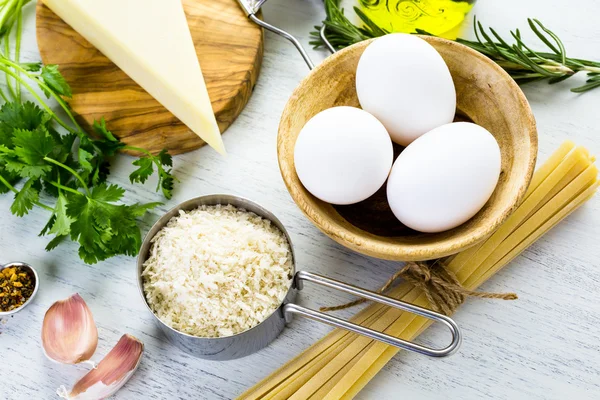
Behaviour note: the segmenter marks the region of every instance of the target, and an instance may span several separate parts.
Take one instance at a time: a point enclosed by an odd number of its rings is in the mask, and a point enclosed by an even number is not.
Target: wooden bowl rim
[[[296,184],[285,176],[298,176],[292,166],[281,157],[286,145],[283,139],[284,131],[283,123],[287,116],[292,114],[292,99],[296,98],[312,76],[358,47],[367,47],[374,39],[366,40],[345,48],[331,55],[309,73],[299,84],[290,97],[283,111],[278,131],[277,149],[279,168],[285,184],[293,200],[305,215],[323,232],[344,246],[364,254],[387,260],[412,261],[440,258],[454,254],[478,243],[490,235],[514,212],[525,196],[535,168],[538,148],[538,138],[535,119],[527,99],[518,85],[506,71],[486,56],[460,43],[438,37],[417,35],[432,44],[436,43],[448,46],[455,51],[464,53],[468,56],[477,58],[498,74],[507,78],[508,83],[517,96],[519,104],[523,111],[523,119],[527,126],[526,133],[529,137],[530,146],[526,173],[523,181],[511,200],[505,208],[500,217],[482,224],[442,244],[438,243],[422,244],[417,243],[405,244],[395,244],[383,241],[378,236],[365,231],[363,235],[359,237],[344,227],[332,222],[329,216],[320,209],[310,206],[308,202],[303,201],[304,193]]]

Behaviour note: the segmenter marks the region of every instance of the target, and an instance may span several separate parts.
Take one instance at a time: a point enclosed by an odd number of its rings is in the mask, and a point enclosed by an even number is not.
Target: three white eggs
[[[335,107],[322,111],[309,120],[298,135],[294,151],[294,159],[297,175],[306,189],[316,197],[331,204],[344,205],[360,202],[375,194],[387,181],[387,198],[391,209],[400,222],[416,231],[432,233],[451,229],[469,220],[483,207],[493,193],[499,179],[501,167],[500,149],[494,137],[483,127],[467,122],[452,123],[456,107],[456,93],[449,70],[439,53],[423,39],[407,34],[389,34],[374,41],[365,50],[359,61],[356,74],[357,95],[362,109],[353,107]],[[394,163],[392,141],[406,147]]]

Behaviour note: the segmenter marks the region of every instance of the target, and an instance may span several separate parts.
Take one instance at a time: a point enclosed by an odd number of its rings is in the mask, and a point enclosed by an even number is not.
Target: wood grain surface
[[[205,143],[99,51],[63,21],[40,1],[37,6],[37,40],[42,59],[45,64],[59,64],[61,72],[72,87],[73,95],[69,102],[83,128],[89,130],[94,120],[104,117],[110,130],[127,144],[145,148],[155,153],[165,147],[175,154],[197,149]],[[259,74],[263,53],[263,35],[260,28],[247,19],[235,0],[183,0],[184,9],[220,130],[224,132],[241,112],[249,99]]]
[[[328,58],[311,72],[295,90],[285,108],[280,123],[278,137],[278,157],[283,178],[294,201],[316,226],[337,242],[353,250],[370,256],[397,261],[410,261],[439,258],[462,251],[484,239],[500,225],[514,210],[525,193],[535,165],[538,146],[537,130],[531,109],[521,89],[508,74],[488,58],[465,46],[449,40],[427,36],[423,36],[441,55],[448,66],[456,89],[458,114],[484,127],[494,135],[500,147],[502,162],[500,178],[494,192],[484,207],[469,221],[451,230],[439,233],[398,232],[392,235],[385,235],[374,233],[378,226],[367,229],[357,226],[341,215],[337,208],[316,198],[305,189],[296,173],[294,163],[294,149],[297,137],[308,120],[321,111],[334,106],[359,106],[355,85],[356,69],[360,56],[371,41],[364,41],[342,50]],[[382,217],[390,218],[387,209],[381,209]],[[370,218],[371,223],[379,224],[382,218]],[[377,194],[367,201],[377,203],[379,198]]]

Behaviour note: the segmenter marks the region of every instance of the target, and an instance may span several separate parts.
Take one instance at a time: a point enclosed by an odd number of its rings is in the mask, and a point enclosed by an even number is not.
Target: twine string
[[[511,300],[515,300],[519,297],[514,293],[500,293],[473,291],[467,289],[462,286],[458,280],[455,274],[450,271],[438,260],[430,264],[426,262],[407,262],[402,269],[393,274],[381,288],[376,292],[385,293],[400,278],[410,283],[423,291],[431,307],[434,311],[449,315],[455,312],[458,306],[462,304],[467,297],[474,297],[492,299]],[[345,309],[361,304],[367,301],[366,299],[358,299],[348,303],[336,306],[328,307],[321,307],[320,311],[324,312]]]

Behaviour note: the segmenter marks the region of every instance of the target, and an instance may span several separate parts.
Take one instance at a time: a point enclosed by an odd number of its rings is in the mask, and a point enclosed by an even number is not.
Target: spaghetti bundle
[[[585,148],[576,146],[571,142],[565,142],[535,173],[522,203],[494,234],[478,245],[442,261],[445,267],[466,290],[474,290],[495,274],[535,241],[594,195],[599,184],[594,159]],[[352,399],[384,366],[400,349],[344,330],[336,329],[240,396],[240,400],[276,399],[281,400],[289,399],[294,400],[308,399],[323,400]],[[406,340],[413,340],[431,324],[430,320],[396,309],[373,303],[353,317],[352,321]],[[389,296],[424,307],[432,308],[423,289],[405,281],[386,292]]]

